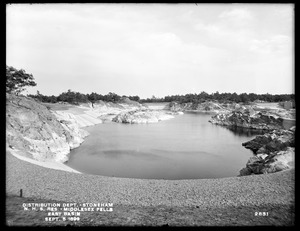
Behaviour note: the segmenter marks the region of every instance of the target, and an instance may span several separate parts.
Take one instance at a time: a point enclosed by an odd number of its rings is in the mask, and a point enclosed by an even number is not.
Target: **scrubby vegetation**
[[[166,96],[161,98],[151,97],[153,98],[142,99],[138,96],[121,96],[115,93],[111,92],[105,95],[103,95],[93,92],[90,94],[83,94],[69,90],[66,92],[64,92],[57,96],[46,96],[39,93],[38,91],[36,95],[27,95],[42,102],[54,103],[59,102],[67,102],[73,104],[91,102],[93,103],[99,100],[110,102],[117,102],[126,97],[131,100],[136,101],[141,103],[158,102],[171,102],[175,101],[181,103],[187,103],[191,102],[195,104],[201,103],[209,100],[216,101],[223,103],[228,103],[232,102],[239,103],[247,103],[252,102],[257,100],[267,102],[278,102],[294,100],[296,95],[292,94],[278,94],[274,95],[268,94],[261,94],[249,93],[251,94],[244,93],[240,94],[234,93],[220,93],[218,92],[210,94],[203,92],[199,94],[194,94],[178,95]]]
[[[47,96],[42,94],[38,91],[37,90],[37,94],[33,95],[32,94],[28,95],[27,96],[38,100],[42,102],[51,103],[62,102],[66,102],[72,104],[86,103],[89,102],[93,103],[99,100],[101,100],[107,102],[117,102],[121,100],[122,98],[126,97],[130,99],[131,100],[138,101],[141,99],[137,96],[120,96],[114,93],[110,92],[108,94],[104,95],[98,94],[94,92],[90,94],[83,94],[79,92],[75,92],[69,89],[67,92],[64,92],[57,96],[51,95],[53,96]]]
[[[143,102],[170,102],[175,101],[181,103],[186,103],[190,102],[197,103],[201,103],[208,100],[216,100],[220,102],[234,102],[238,103],[242,102],[244,103],[248,102],[252,102],[256,100],[268,102],[278,102],[285,101],[294,100],[294,94],[276,94],[274,95],[266,93],[267,94],[243,93],[239,94],[235,93],[219,93],[218,91],[214,93],[210,94],[207,93],[203,91],[202,92],[198,94],[194,94],[176,95],[166,96],[162,98],[158,98],[154,97],[141,100]]]

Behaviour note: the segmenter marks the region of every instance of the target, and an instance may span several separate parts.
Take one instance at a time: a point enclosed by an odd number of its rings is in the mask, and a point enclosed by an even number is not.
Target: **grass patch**
[[[188,207],[188,206],[181,207],[161,206],[142,206],[124,205],[120,204],[113,207],[113,212],[82,212],[80,216],[80,221],[55,221],[53,222],[45,221],[48,211],[23,211],[22,203],[73,203],[67,202],[51,200],[46,200],[34,198],[25,198],[11,195],[7,195],[6,200],[6,224],[9,226],[255,226],[259,225],[266,226],[294,226],[294,216],[295,210],[293,205],[264,205],[256,207],[251,206],[247,207],[240,207],[214,208],[202,208],[199,206]],[[255,212],[259,212],[267,211],[269,216],[255,216]]]

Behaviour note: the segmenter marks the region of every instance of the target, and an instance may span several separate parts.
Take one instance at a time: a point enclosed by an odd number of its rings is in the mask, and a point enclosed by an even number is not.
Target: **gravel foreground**
[[[180,180],[150,180],[109,177],[74,173],[42,167],[20,160],[7,152],[6,157],[6,188],[7,198],[6,203],[7,225],[66,225],[67,223],[48,223],[44,221],[45,214],[38,216],[28,213],[25,217],[22,206],[23,200],[47,203],[51,201],[86,203],[113,203],[114,211],[109,213],[103,212],[88,213],[80,218],[80,222],[71,222],[72,225],[105,225],[130,226],[135,225],[158,226],[162,225],[177,226],[240,226],[267,225],[290,226],[294,225],[294,204],[295,198],[294,169],[271,174],[215,179]],[[255,216],[255,212],[268,212],[268,216]],[[21,188],[23,192],[23,198],[18,197]]]

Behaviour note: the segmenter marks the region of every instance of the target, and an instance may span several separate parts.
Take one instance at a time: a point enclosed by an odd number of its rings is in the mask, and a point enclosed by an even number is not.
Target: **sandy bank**
[[[15,157],[19,159],[33,164],[47,168],[58,170],[66,171],[68,172],[81,173],[78,171],[73,169],[62,163],[56,162],[43,162],[35,160],[31,158],[26,157],[19,154],[17,154],[21,151],[9,149],[6,149],[8,153],[12,154]]]
[[[77,108],[73,108],[71,109],[62,111],[56,110],[58,111],[53,111],[54,115],[59,119],[66,119],[70,118],[74,119],[80,128],[95,125],[103,122],[99,119],[97,117],[101,115],[94,112],[91,110],[85,110],[81,108],[78,108],[83,111],[81,112],[76,112],[75,110],[79,109]]]
[[[76,174],[72,172],[63,171],[42,167],[19,159],[8,153],[7,152],[6,189],[7,194],[19,195],[19,189],[23,189],[23,193],[24,197],[33,197],[45,199],[53,199],[72,202],[111,202],[115,204],[150,206],[166,205],[167,206],[199,206],[202,208],[223,208],[227,206],[258,206],[262,204],[277,205],[289,205],[294,203],[294,170],[289,170],[271,174],[217,179],[181,180],[150,180],[123,178],[108,177],[84,174]]]

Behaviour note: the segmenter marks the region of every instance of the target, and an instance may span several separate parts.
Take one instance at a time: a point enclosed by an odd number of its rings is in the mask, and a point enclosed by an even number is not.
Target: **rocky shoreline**
[[[188,111],[199,112],[216,113],[227,112],[231,109],[227,108],[228,105],[222,105],[218,103],[209,101],[201,103],[191,103],[193,102],[186,103],[170,102],[170,103],[166,105],[165,109],[174,112],[181,112]]]
[[[244,176],[254,174],[266,174],[284,170],[294,168],[295,143],[294,140],[296,127],[292,126],[287,131],[284,125],[284,119],[287,118],[289,119],[295,116],[287,110],[275,108],[271,110],[261,107],[251,106],[243,107],[238,107],[228,112],[224,112],[213,115],[209,122],[215,124],[232,128],[240,128],[253,129],[266,132],[264,135],[258,135],[253,139],[242,144],[244,147],[253,151],[254,156],[250,157],[245,168],[241,169],[239,176]]]
[[[181,114],[185,111],[195,110],[216,113],[209,122],[214,124],[237,128],[248,128],[262,130],[269,132],[263,135],[259,135],[254,139],[242,145],[250,149],[254,152],[254,156],[249,159],[245,167],[240,172],[240,176],[244,175],[270,173],[287,169],[292,168],[294,155],[294,140],[295,126],[288,131],[283,128],[283,119],[278,113],[261,108],[257,111],[255,106],[245,106],[237,104],[227,105],[222,105],[215,102],[208,102],[197,104],[188,103],[186,104],[181,104],[174,102],[169,103],[163,110],[154,110],[147,107],[136,102],[125,99],[119,103],[108,103],[100,101],[90,104],[75,106],[61,105],[57,104],[47,105],[43,105],[30,98],[23,96],[18,96],[7,94],[7,119],[6,123],[7,137],[7,148],[13,152],[21,153],[22,156],[41,162],[52,162],[63,163],[68,160],[68,156],[71,149],[78,147],[89,133],[81,128],[105,122],[130,123],[156,123],[163,120],[174,118],[175,115]],[[288,115],[289,111],[277,110],[283,115]]]
[[[211,120],[208,121],[212,123],[224,126],[240,127],[252,129],[270,130],[279,129],[284,129],[283,124],[283,118],[277,116],[269,112],[251,112],[251,110],[247,109],[243,110],[236,110],[226,113],[220,113],[216,115],[212,116]]]
[[[272,173],[292,168],[294,168],[295,142],[295,127],[293,127],[288,130],[274,130],[270,132],[263,135],[258,135],[253,139],[249,141],[242,144],[245,148],[252,150],[255,155],[249,159],[246,165],[247,166],[240,171],[240,176],[255,174],[261,174]]]

